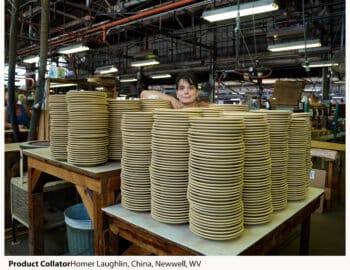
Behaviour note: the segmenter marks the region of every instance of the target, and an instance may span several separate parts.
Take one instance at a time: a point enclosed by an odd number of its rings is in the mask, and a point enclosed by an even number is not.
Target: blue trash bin
[[[94,240],[93,225],[91,220],[84,205],[82,203],[71,206],[64,211],[64,215],[65,219],[66,227],[67,238],[69,255],[94,255]]]

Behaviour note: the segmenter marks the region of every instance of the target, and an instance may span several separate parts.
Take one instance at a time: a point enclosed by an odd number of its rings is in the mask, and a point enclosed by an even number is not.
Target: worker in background
[[[186,72],[179,74],[176,80],[176,92],[177,100],[175,97],[159,92],[160,91],[146,90],[142,91],[140,95],[141,99],[157,99],[170,100],[171,104],[174,109],[179,109],[191,107],[209,107],[210,103],[201,101],[199,101],[199,93],[198,82],[196,77],[193,73],[189,72]]]
[[[18,104],[16,96],[15,107],[16,112],[18,127],[21,129],[25,128],[29,128],[31,114],[29,110],[22,104]],[[5,129],[9,129],[13,127],[12,126],[10,116],[10,109],[8,99],[8,93],[5,93],[5,105],[6,105],[4,114],[5,120],[4,118],[5,125]]]

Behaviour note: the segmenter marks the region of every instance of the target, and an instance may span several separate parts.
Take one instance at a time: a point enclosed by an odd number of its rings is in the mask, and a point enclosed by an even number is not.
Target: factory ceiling
[[[203,11],[250,2],[242,0],[193,1],[189,0],[175,1],[160,0],[156,1],[132,0],[127,1],[117,0],[57,0],[50,1],[49,46],[48,58],[58,62],[58,51],[60,47],[81,42],[88,43],[92,50],[82,53],[65,56],[69,67],[76,69],[75,76],[86,76],[94,73],[96,68],[105,65],[116,65],[119,70],[115,76],[136,73],[138,69],[130,67],[130,62],[141,57],[147,57],[153,53],[162,64],[143,69],[144,74],[168,71],[174,74],[184,69],[193,69],[202,75],[202,80],[206,80],[209,74],[219,75],[223,78],[238,77],[250,72],[258,77],[301,77],[322,75],[322,69],[312,69],[308,72],[302,67],[302,63],[323,60],[337,61],[341,64],[333,70],[341,77],[345,75],[345,0],[285,0],[275,1],[280,6],[277,11],[211,23],[202,18]],[[17,57],[19,64],[27,55],[39,54],[40,44],[41,0],[20,1],[17,46]],[[318,38],[322,44],[321,48],[303,51],[293,50],[285,52],[269,52],[267,46],[282,41],[309,40]],[[6,32],[5,45],[5,56],[8,56],[9,27],[12,1],[7,0],[5,7]]]

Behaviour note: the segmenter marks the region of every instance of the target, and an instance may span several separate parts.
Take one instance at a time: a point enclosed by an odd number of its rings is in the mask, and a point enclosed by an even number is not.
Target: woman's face
[[[181,79],[178,84],[177,95],[177,97],[182,104],[186,106],[187,105],[191,105],[191,104],[196,102],[197,96],[198,98],[199,93],[198,89],[193,85],[189,85],[188,81]]]

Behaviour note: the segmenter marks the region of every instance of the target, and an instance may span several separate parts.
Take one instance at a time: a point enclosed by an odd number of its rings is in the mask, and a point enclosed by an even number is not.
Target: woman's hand
[[[177,109],[181,109],[183,108],[183,104],[178,101],[178,100],[174,98],[170,100],[172,101],[171,102],[172,108]]]

